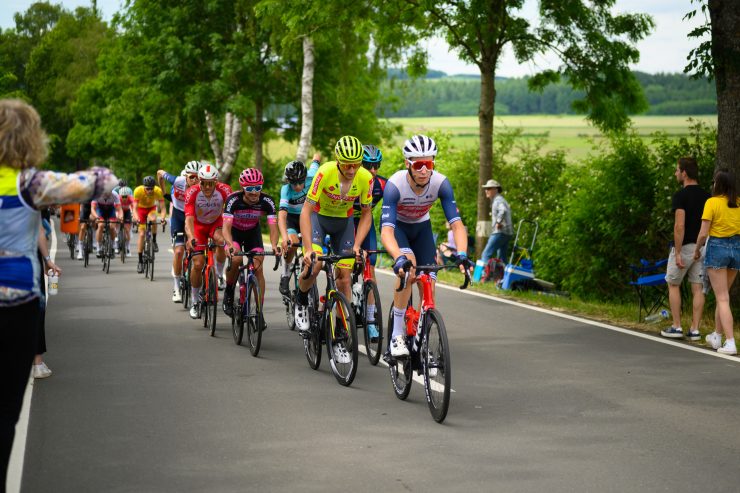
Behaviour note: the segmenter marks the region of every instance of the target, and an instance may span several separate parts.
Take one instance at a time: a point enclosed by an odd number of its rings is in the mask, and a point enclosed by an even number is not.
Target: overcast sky
[[[650,36],[638,44],[642,59],[633,68],[647,73],[670,72],[683,72],[688,52],[699,42],[687,39],[687,33],[704,20],[699,15],[689,22],[681,20],[686,13],[696,7],[688,0],[616,0],[616,12],[641,12],[649,14],[653,17],[656,27]],[[436,38],[425,43],[429,53],[429,68],[443,71],[449,74],[478,74],[478,69],[459,60],[457,54],[449,49],[444,40]],[[506,52],[500,63],[496,75],[514,77],[532,74],[543,68],[557,67],[556,59],[540,59],[533,63],[519,65],[510,52]],[[29,0],[2,0],[3,6],[0,10],[0,26],[4,29],[14,26],[13,13],[25,11],[34,1]],[[118,9],[124,0],[98,0],[98,7],[102,10],[104,19],[109,20]],[[526,0],[522,15],[536,20],[537,0]],[[81,5],[90,5],[90,0],[62,0],[62,4],[69,10]]]

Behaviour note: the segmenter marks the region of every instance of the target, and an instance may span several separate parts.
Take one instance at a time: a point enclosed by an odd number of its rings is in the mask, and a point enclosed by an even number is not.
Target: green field
[[[547,151],[564,147],[571,159],[577,159],[585,156],[592,147],[594,142],[598,143],[603,137],[599,130],[588,123],[583,116],[569,115],[522,115],[497,117],[494,122],[494,138],[497,130],[522,128],[522,139],[547,138],[548,142],[543,150]],[[428,118],[405,118],[391,119],[392,123],[402,124],[407,134],[436,130],[452,133],[452,144],[462,147],[477,145],[479,133],[477,117],[430,117]],[[636,116],[632,118],[633,125],[638,134],[648,138],[653,132],[662,131],[673,137],[688,136],[689,118],[716,126],[717,122],[716,115],[704,116]],[[398,144],[402,143],[404,137],[398,137]]]
[[[548,142],[544,149],[545,152],[560,148],[566,149],[568,156],[574,160],[584,157],[591,149],[594,143],[598,143],[604,136],[581,116],[569,115],[523,115],[496,117],[494,124],[494,132],[509,129],[522,128],[522,139],[546,138]],[[392,118],[390,122],[402,125],[405,133],[396,137],[395,142],[400,146],[408,135],[431,131],[446,131],[452,135],[452,144],[461,147],[478,145],[478,122],[476,117],[429,117],[425,118]],[[662,131],[673,137],[688,136],[689,118],[716,126],[717,122],[717,115],[705,116],[636,116],[632,118],[634,129],[647,139],[653,132]],[[295,152],[297,144],[275,139],[268,142],[265,154],[271,159],[290,159]]]

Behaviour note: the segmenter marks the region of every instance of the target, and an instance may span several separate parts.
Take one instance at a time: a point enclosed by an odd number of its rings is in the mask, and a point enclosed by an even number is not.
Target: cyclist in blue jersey
[[[399,277],[410,276],[403,290],[394,292],[393,315],[393,329],[390,343],[391,355],[395,357],[404,357],[409,355],[405,340],[405,329],[404,318],[414,280],[414,265],[435,265],[436,248],[430,220],[429,211],[435,202],[439,199],[459,250],[456,262],[462,271],[472,269],[472,263],[467,257],[467,235],[456,204],[451,184],[445,176],[433,170],[438,149],[433,139],[423,135],[415,135],[406,141],[403,148],[406,168],[393,174],[388,180],[384,191],[381,221],[381,241],[387,251],[394,259],[394,271]]]
[[[363,145],[363,149],[362,166],[372,174],[374,179],[371,191],[372,197],[371,208],[374,208],[382,200],[387,178],[378,175],[378,170],[381,165],[383,156],[381,151],[374,145]],[[379,336],[375,320],[375,300],[372,291],[369,295],[367,309],[368,327],[368,331],[371,341],[375,341]],[[370,229],[365,239],[360,246],[364,250],[377,250],[377,239],[375,227],[372,216]],[[355,230],[359,222],[361,210],[359,199],[354,202],[354,218]],[[377,259],[377,254],[371,254],[369,258],[372,277],[375,281],[375,267]]]
[[[283,178],[284,184],[281,189],[278,216],[278,226],[282,240],[282,248],[286,255],[282,265],[281,276],[279,288],[280,293],[287,296],[289,292],[289,269],[298,247],[300,243],[297,235],[300,230],[299,218],[311,182],[320,164],[320,153],[315,153],[308,171],[302,161],[295,160],[288,163],[285,167]],[[290,240],[292,247],[288,248],[287,240]]]
[[[160,186],[164,191],[164,181],[171,183],[171,201],[172,207],[170,219],[170,229],[174,254],[172,266],[173,289],[172,302],[181,303],[182,299],[180,292],[180,278],[182,274],[182,264],[185,248],[185,215],[184,211],[185,195],[188,188],[193,185],[198,184],[198,170],[201,164],[197,161],[191,161],[185,164],[183,174],[177,175],[172,175],[163,170],[157,170],[157,176]]]

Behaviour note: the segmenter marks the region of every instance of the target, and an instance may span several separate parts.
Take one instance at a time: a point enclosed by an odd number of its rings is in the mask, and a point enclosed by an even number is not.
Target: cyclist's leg
[[[333,251],[339,254],[348,254],[353,253],[355,232],[354,223],[352,218],[347,218],[336,221],[332,221],[334,228],[329,231],[331,238],[331,246]],[[336,280],[339,291],[343,293],[347,299],[351,300],[351,272],[355,262],[355,258],[340,260],[336,265]]]
[[[137,219],[139,223],[138,230],[139,230],[138,237],[137,245],[138,259],[139,263],[143,263],[143,252],[144,246],[147,217],[151,209],[152,208],[142,208],[140,206],[137,210]]]
[[[102,239],[103,227],[104,226],[102,221],[97,224],[95,237],[95,241],[97,245],[100,245]],[[104,219],[104,215],[99,212],[99,217],[101,220]]]
[[[299,280],[299,289],[297,295],[297,299],[298,303],[305,306],[308,303],[307,298],[307,293],[314,284],[321,270],[323,263],[318,260],[314,265],[311,275],[308,279],[303,279],[308,271],[308,267],[304,265]],[[324,225],[322,219],[317,213],[313,212],[311,216],[312,246],[313,250],[317,255],[323,255],[323,250],[322,246],[325,235]],[[305,252],[304,255],[310,255],[310,252]]]
[[[76,245],[78,252],[78,258],[81,259],[82,257],[82,243],[83,243],[88,225],[88,222],[90,214],[90,203],[84,203],[81,205],[80,216],[80,227]]]
[[[190,274],[191,294],[191,298],[194,304],[199,301],[199,295],[203,280],[202,275],[202,270],[206,260],[206,254],[201,255],[196,255],[192,257],[192,266]],[[194,236],[197,244],[196,251],[204,252],[206,243],[208,239],[209,231],[208,225],[202,225],[196,221],[194,225]]]
[[[179,291],[179,280],[182,274],[182,259],[184,255],[184,244],[185,240],[184,233],[184,226],[185,220],[183,212],[173,208],[173,213],[170,217],[170,228],[174,254],[172,267],[173,285],[174,291]]]
[[[416,257],[416,261],[415,265],[436,265],[436,249],[434,243],[434,237],[430,220],[424,222],[415,224],[414,234],[409,236],[410,247]],[[431,272],[430,275],[432,282],[433,290],[436,283],[437,272]],[[421,300],[422,286],[420,283],[418,286],[419,292],[419,300]]]
[[[246,251],[254,251],[263,252],[264,248],[260,226],[257,226],[251,230],[237,235],[240,238],[242,247]],[[262,266],[263,264],[263,257],[254,257],[255,275],[258,281],[261,297],[263,300],[265,291],[265,280]]]
[[[405,335],[404,317],[411,293],[414,278],[410,275],[403,290],[394,292],[393,314],[394,314],[392,338]],[[413,225],[398,221],[394,231],[395,238],[402,253],[411,261],[413,265],[418,265],[413,251],[410,247],[408,235],[413,232]]]
[[[214,239],[217,245],[215,252],[215,262],[216,274],[218,279],[223,279],[223,272],[226,259],[226,255],[224,246],[225,242],[222,231],[222,226],[223,222],[221,216],[213,225],[209,236]],[[224,281],[218,281],[220,285]],[[220,289],[224,289],[222,285]]]

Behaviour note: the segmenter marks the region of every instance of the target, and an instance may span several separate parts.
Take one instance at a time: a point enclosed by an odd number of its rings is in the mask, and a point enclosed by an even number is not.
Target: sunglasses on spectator
[[[368,170],[373,169],[379,169],[380,165],[380,163],[369,163],[363,162],[362,165],[364,168]]]
[[[351,168],[353,169],[357,169],[361,166],[361,162],[340,162],[339,164],[340,168],[344,169],[346,170]]]
[[[418,160],[416,161],[408,161],[409,164],[414,171],[421,171],[422,169],[433,170],[434,168],[434,160]]]
[[[247,186],[243,187],[243,191],[249,193],[256,192],[260,192],[264,186],[260,185],[255,185],[253,186]]]

